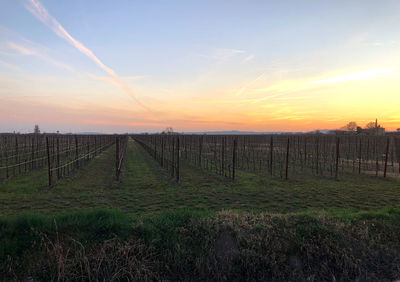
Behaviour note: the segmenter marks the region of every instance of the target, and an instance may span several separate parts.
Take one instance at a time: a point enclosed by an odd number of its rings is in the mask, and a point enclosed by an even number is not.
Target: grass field
[[[342,177],[339,181],[321,177],[293,175],[289,181],[239,171],[235,183],[183,163],[180,183],[176,183],[138,144],[129,140],[121,184],[114,181],[115,149],[110,148],[72,176],[63,180],[50,189],[46,188],[46,169],[0,183],[0,273],[5,279],[18,281],[32,277],[39,281],[57,280],[61,281],[136,280],[215,280],[230,281],[257,280],[294,281],[303,280],[316,281],[329,280],[390,281],[398,278],[400,243],[398,237],[400,222],[400,181],[390,178],[378,178],[367,175]]]
[[[338,181],[328,178],[310,176],[294,175],[287,181],[240,171],[236,174],[238,179],[234,182],[187,165],[182,165],[182,183],[176,184],[140,146],[131,140],[128,145],[125,165],[123,172],[122,183],[117,183],[113,180],[114,174],[114,149],[109,149],[88,165],[69,178],[62,181],[50,190],[46,188],[47,175],[45,169],[0,184],[0,210],[2,214],[14,214],[26,211],[49,213],[67,209],[75,209],[99,207],[106,208],[117,208],[132,214],[145,214],[173,209],[188,208],[194,209],[256,211],[284,213],[311,210],[335,210],[340,209],[363,210],[380,208],[388,206],[396,207],[400,205],[400,181],[389,178],[385,179],[367,175],[348,175]]]

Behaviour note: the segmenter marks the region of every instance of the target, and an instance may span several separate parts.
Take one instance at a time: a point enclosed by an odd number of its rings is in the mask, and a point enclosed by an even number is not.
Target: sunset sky
[[[179,131],[230,130],[263,131],[302,131],[339,128],[349,121],[356,121],[361,127],[376,117],[385,128],[392,130],[400,127],[400,1],[373,0],[343,1],[300,0],[286,1],[225,1],[109,0],[95,1],[73,0],[1,0],[0,8],[0,132],[30,132],[37,123],[43,131],[120,133],[125,132],[156,132],[170,126]]]

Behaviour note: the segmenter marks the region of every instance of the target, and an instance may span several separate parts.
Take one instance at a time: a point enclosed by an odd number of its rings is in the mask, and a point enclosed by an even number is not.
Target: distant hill
[[[237,130],[225,131],[209,131],[189,132],[176,132],[174,133],[189,135],[256,135],[277,134],[317,134],[315,133],[324,134],[330,134],[334,133],[335,130],[325,129],[321,129],[323,130],[315,130],[307,132],[301,131],[292,132],[288,131],[264,131],[266,132],[258,131],[241,131]],[[133,134],[148,134],[144,132],[142,133],[130,133]],[[158,133],[147,133],[150,134],[160,134]]]
[[[91,132],[78,132],[73,134],[80,135],[105,135],[105,133]]]
[[[303,133],[301,132],[267,132],[247,131],[243,131],[234,130],[230,131],[214,131],[194,132],[185,132],[182,134],[190,134],[209,135],[254,135],[273,134],[283,134],[294,133],[292,134],[299,133]]]

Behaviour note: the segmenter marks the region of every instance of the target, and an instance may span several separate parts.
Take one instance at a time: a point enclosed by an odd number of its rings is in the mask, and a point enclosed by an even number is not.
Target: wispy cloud
[[[35,51],[28,48],[29,47],[22,46],[16,43],[12,42],[7,42],[7,44],[8,48],[19,53],[23,55],[35,55],[36,53]]]
[[[39,1],[35,0],[28,0],[28,4],[26,6],[27,10],[29,11],[43,23],[59,36],[71,44],[77,49],[88,57],[111,76],[116,86],[117,85],[131,96],[137,103],[140,106],[147,111],[150,111],[150,109],[138,100],[135,93],[126,82],[115,73],[112,69],[107,66],[89,49],[80,42],[70,35],[58,21],[51,15],[48,12],[45,8]]]
[[[215,57],[219,59],[224,60],[233,57],[234,55],[246,53],[247,52],[243,50],[233,49],[217,49],[216,52]]]
[[[266,73],[267,72],[264,72],[258,76],[254,79],[246,83],[241,87],[240,87],[236,93],[236,96],[238,96],[244,93],[247,89],[249,87],[256,82],[263,78]]]
[[[252,54],[244,58],[243,62],[247,62],[253,60],[255,57],[256,56]]]
[[[73,67],[69,65],[55,59],[49,56],[45,53],[40,50],[40,47],[36,46],[36,47],[30,42],[25,40],[17,43],[13,41],[7,41],[5,45],[7,51],[11,51],[11,53],[9,52],[4,52],[8,56],[12,56],[16,54],[26,56],[34,56],[38,57],[43,60],[58,67],[72,72],[76,72]]]
[[[394,68],[370,68],[372,69],[368,69],[356,72],[348,73],[342,75],[326,78],[320,80],[316,80],[309,83],[311,84],[318,84],[333,83],[337,83],[353,81],[362,80],[366,80],[390,74],[399,70],[400,69]]]
[[[331,84],[342,83],[347,83],[357,81],[371,80],[384,77],[400,77],[400,68],[396,67],[382,67],[380,68],[371,68],[353,72],[344,73],[334,76],[313,77],[293,79],[285,79],[272,82],[268,82],[266,86],[261,85],[266,82],[262,81],[266,74],[267,73],[263,73],[244,85],[236,91],[236,96],[239,96],[243,94],[250,94],[258,96],[262,95],[264,96],[253,99],[248,102],[258,102],[276,98],[283,99],[303,99],[303,96],[296,96],[284,97],[289,94],[292,94],[306,90],[310,91],[317,90],[322,87],[326,87]],[[255,86],[256,82],[261,82],[256,84],[258,84],[263,87]]]
[[[245,54],[246,52],[247,51],[237,49],[217,48],[210,53],[212,54],[197,54],[197,56],[198,56],[209,59],[217,60],[221,61],[229,59],[236,55],[241,54]]]

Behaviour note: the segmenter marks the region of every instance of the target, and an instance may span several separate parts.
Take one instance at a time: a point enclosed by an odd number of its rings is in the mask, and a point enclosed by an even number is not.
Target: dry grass
[[[400,231],[400,210],[386,210],[381,212],[346,215],[340,218],[324,215],[296,214],[275,215],[267,214],[240,214],[229,211],[223,211],[210,216],[201,216],[188,212],[174,212],[150,217],[131,222],[125,226],[130,235],[125,240],[117,237],[93,243],[89,242],[78,242],[72,234],[67,235],[56,232],[51,233],[37,232],[39,246],[33,247],[28,256],[9,258],[2,264],[3,273],[6,280],[25,281],[209,281],[390,281],[400,278],[400,243],[398,235]]]
[[[111,239],[95,245],[86,248],[79,242],[73,239],[51,240],[46,236],[42,234],[42,245],[44,252],[37,263],[36,268],[40,268],[43,272],[43,277],[38,277],[38,279],[57,281],[152,281],[157,280],[158,276],[155,268],[154,255],[147,247],[138,241],[133,240],[124,242],[117,238]]]

